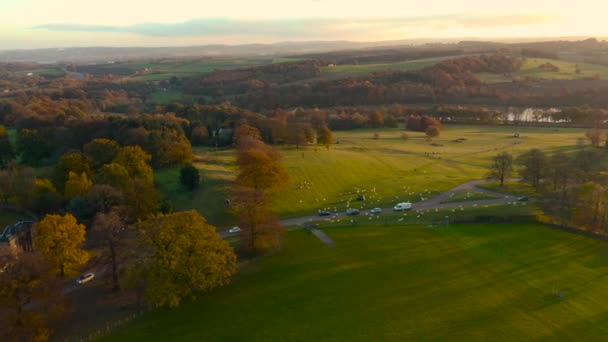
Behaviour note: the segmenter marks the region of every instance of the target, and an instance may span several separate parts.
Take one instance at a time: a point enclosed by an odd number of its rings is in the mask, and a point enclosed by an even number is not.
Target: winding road
[[[508,195],[503,193],[487,190],[477,186],[491,181],[485,180],[475,180],[461,184],[434,197],[423,201],[412,204],[412,210],[446,209],[470,206],[476,206],[504,204],[517,201],[518,196]],[[500,198],[494,199],[471,201],[460,202],[442,203],[450,198],[452,194],[460,193],[467,191],[474,191],[499,196]],[[330,216],[323,217],[316,215],[285,219],[280,221],[282,225],[286,227],[293,226],[301,226],[306,223],[326,220],[329,218],[346,217],[345,213],[341,212]],[[219,233],[223,238],[228,237],[239,233],[229,233],[226,231]],[[393,207],[389,208],[383,208],[383,212],[393,211]],[[518,180],[516,179],[510,179],[508,181]]]

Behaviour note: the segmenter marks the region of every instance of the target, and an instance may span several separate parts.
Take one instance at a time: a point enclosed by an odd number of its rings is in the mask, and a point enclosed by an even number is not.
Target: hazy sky
[[[537,0],[480,1],[470,0],[375,0],[371,1],[353,0],[182,0],[159,1],[140,0],[0,0],[0,49],[79,46],[149,46],[263,43],[285,41],[332,40],[373,41],[420,38],[495,37],[608,36],[608,24],[605,19],[608,2],[600,0],[557,1]]]

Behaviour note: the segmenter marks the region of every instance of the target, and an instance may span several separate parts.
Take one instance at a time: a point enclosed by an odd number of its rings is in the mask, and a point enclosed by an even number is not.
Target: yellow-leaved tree
[[[193,295],[197,292],[205,292],[217,287],[229,284],[232,276],[236,270],[236,255],[229,243],[220,237],[214,227],[208,224],[202,216],[194,211],[157,216],[141,222],[137,226],[137,239],[141,244],[138,254],[138,261],[132,265],[129,285],[142,291],[143,297],[148,304],[154,306],[178,306],[182,299]]]
[[[61,276],[76,274],[79,267],[86,263],[89,259],[89,252],[80,248],[85,239],[85,226],[78,223],[75,217],[69,213],[63,216],[59,215],[47,215],[33,226],[35,235],[34,244],[35,249],[41,253]]]
[[[88,177],[84,172],[80,174],[75,173],[70,171],[69,174],[68,179],[65,185],[65,189],[64,194],[67,199],[73,198],[77,196],[83,196],[90,190],[93,185],[92,181]]]

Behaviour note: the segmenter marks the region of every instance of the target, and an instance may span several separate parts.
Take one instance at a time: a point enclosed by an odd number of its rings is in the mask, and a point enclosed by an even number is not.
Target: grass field
[[[477,191],[468,191],[455,194],[448,199],[442,203],[451,203],[460,202],[475,201],[493,199],[501,198],[498,196],[494,195]]]
[[[532,148],[540,148],[549,154],[558,151],[568,153],[576,150],[577,139],[584,136],[584,130],[519,127],[448,125],[434,143],[443,146],[431,146],[422,133],[409,132],[410,138],[406,141],[399,138],[403,130],[393,129],[334,132],[334,137],[341,143],[331,146],[329,150],[324,147],[309,147],[305,149],[279,148],[283,156],[282,162],[289,174],[290,179],[286,188],[278,194],[274,207],[277,214],[282,218],[310,215],[323,208],[342,212],[349,206],[367,209],[375,207],[392,207],[396,202],[407,201],[416,202],[452,188],[467,181],[484,178],[491,157],[504,150],[517,155]],[[157,172],[157,181],[163,191],[179,210],[196,209],[208,216],[211,222],[222,227],[235,221],[227,214],[221,203],[229,196],[230,184],[235,172],[234,151],[211,152],[207,150],[196,150],[197,166],[202,170],[207,183],[199,190],[189,193],[179,185],[177,169]],[[506,192],[520,193],[516,187],[527,187],[520,183],[507,186]],[[357,194],[366,194],[366,202],[355,202]],[[373,140],[372,136],[377,131],[380,135],[380,140]],[[520,138],[512,138],[515,131],[520,132]],[[468,139],[463,142],[453,142],[460,138]]]
[[[221,341],[232,340],[261,341],[278,340],[301,341],[383,341],[388,340],[441,341],[606,340],[608,336],[608,286],[608,246],[606,242],[533,224],[495,224],[491,225],[457,225],[430,229],[423,226],[368,226],[324,228],[338,247],[329,249],[306,231],[291,231],[279,253],[242,264],[238,275],[233,284],[175,309],[157,310],[134,321],[104,341]]]
[[[521,69],[508,77],[502,74],[486,73],[476,74],[480,79],[487,83],[496,83],[511,82],[515,78],[523,78],[527,77],[543,79],[569,80],[593,77],[598,74],[601,79],[608,79],[608,66],[585,63],[578,63],[569,61],[535,58],[527,58],[524,63]],[[558,72],[549,72],[539,68],[539,66],[546,63],[550,63],[558,67],[561,70]],[[580,75],[575,72],[577,63],[581,71]]]
[[[359,75],[388,70],[407,71],[419,70],[432,65],[436,62],[428,62],[406,61],[407,62],[379,64],[361,64],[357,65],[353,64],[340,65],[323,67],[321,72],[324,74],[333,75],[337,74],[354,75]]]
[[[409,71],[420,70],[433,65],[440,61],[450,59],[458,58],[463,56],[444,56],[438,57],[428,58],[391,63],[365,64],[349,64],[329,66],[322,68],[322,74],[326,77],[334,77],[339,75],[348,76],[354,76],[389,70],[402,71]]]
[[[171,103],[175,101],[179,101],[183,99],[184,98],[184,94],[182,92],[174,90],[169,90],[165,91],[158,91],[151,94],[152,100],[154,103],[166,105]]]
[[[160,190],[171,202],[176,210],[197,210],[212,224],[221,228],[226,228],[236,222],[235,218],[227,209],[223,200],[229,197],[231,184],[235,176],[235,159],[232,151],[224,151],[214,152],[204,149],[195,149],[196,157],[193,163],[200,170],[202,178],[200,188],[194,191],[188,191],[179,181],[180,167],[160,170],[155,172],[155,180]]]
[[[134,73],[145,69],[149,69],[145,74],[137,75],[127,78],[132,81],[157,81],[170,79],[175,76],[179,78],[192,77],[212,72],[216,70],[226,70],[249,67],[266,64],[275,63],[281,63],[295,61],[294,59],[280,58],[253,58],[208,58],[199,60],[156,62],[146,63],[140,62],[115,64],[107,67],[109,68],[116,67],[132,69]]]
[[[27,74],[32,73],[33,75],[37,75],[51,77],[60,77],[66,74],[65,73],[65,72],[57,68],[48,68],[46,69],[42,69],[23,71],[17,72],[16,74],[20,76],[26,76]]]
[[[583,136],[583,130],[568,129],[522,128],[494,126],[459,126],[451,125],[446,127],[439,138],[434,139],[434,143],[441,146],[433,146],[426,141],[423,133],[408,133],[411,137],[406,141],[399,138],[403,131],[396,129],[334,132],[334,136],[340,143],[327,150],[323,147],[305,149],[283,148],[283,164],[290,176],[288,189],[278,195],[275,207],[280,216],[286,217],[310,214],[321,208],[345,210],[354,200],[358,194],[367,194],[363,207],[392,207],[396,202],[407,201],[416,202],[470,180],[483,179],[487,173],[487,168],[491,157],[502,151],[517,155],[532,148],[540,148],[549,153],[560,151],[567,153],[576,149],[577,139]],[[375,131],[381,135],[379,140],[371,139]],[[460,138],[468,139],[460,144],[453,141]],[[513,138],[513,132],[520,132],[520,138]]]

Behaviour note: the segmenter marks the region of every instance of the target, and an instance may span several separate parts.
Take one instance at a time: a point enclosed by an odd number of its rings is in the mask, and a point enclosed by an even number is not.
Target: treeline
[[[605,175],[606,169],[604,163],[606,151],[601,149],[586,146],[582,137],[577,150],[571,156],[561,152],[548,154],[538,149],[532,149],[524,153],[515,159],[508,153],[504,152],[494,157],[490,170],[489,177],[502,181],[511,176],[515,165],[520,165],[519,175],[523,181],[528,182],[541,197],[539,204],[544,214],[540,217],[541,221],[561,225],[565,227],[574,227],[599,233],[608,236],[608,180]]]
[[[169,115],[143,115],[130,117],[87,118],[79,120],[57,121],[38,120],[33,118],[19,122],[17,129],[17,144],[15,148],[23,163],[34,166],[38,166],[51,164],[62,154],[71,150],[79,150],[93,138],[101,138],[112,139],[125,146],[140,146],[152,156],[152,166],[157,167],[163,167],[183,164],[189,162],[192,158],[191,145],[184,132],[184,128],[188,126],[188,121]]]
[[[279,85],[300,80],[313,78],[320,76],[322,63],[316,60],[307,60],[298,62],[272,64],[242,69],[217,71],[208,75],[183,81],[183,91],[189,94],[205,94],[209,96],[220,97],[230,94],[239,94]]]

